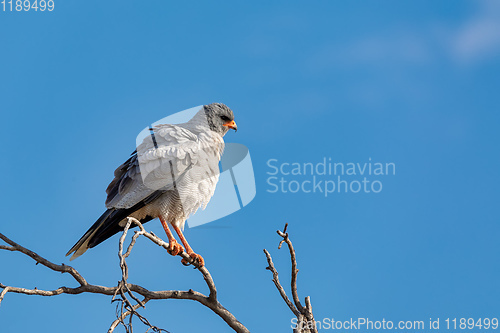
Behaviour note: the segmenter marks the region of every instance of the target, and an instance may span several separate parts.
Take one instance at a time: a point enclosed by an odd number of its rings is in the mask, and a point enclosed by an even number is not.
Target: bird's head
[[[234,115],[232,110],[224,104],[220,103],[213,103],[205,106],[204,105],[204,109],[208,124],[211,130],[216,132],[223,136],[227,133],[229,129],[237,130],[237,126],[234,120]]]

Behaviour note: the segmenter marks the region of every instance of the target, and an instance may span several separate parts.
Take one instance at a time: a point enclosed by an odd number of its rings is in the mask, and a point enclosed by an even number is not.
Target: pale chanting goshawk
[[[205,208],[213,195],[219,178],[219,162],[224,149],[223,136],[231,129],[237,130],[232,110],[219,102],[203,106],[187,123],[174,125],[166,124],[158,125],[151,129],[151,135],[146,137],[127,161],[114,171],[115,177],[106,190],[107,196],[106,205],[107,209],[101,216],[69,251],[66,255],[72,254],[71,261],[125,228],[127,217],[133,217],[144,223],[156,218],[160,220],[169,240],[169,253],[175,256],[185,250],[178,244],[169,228],[169,224],[175,230],[190,257],[194,259],[201,267],[205,264],[203,258],[192,250],[182,232],[186,219],[201,207]]]

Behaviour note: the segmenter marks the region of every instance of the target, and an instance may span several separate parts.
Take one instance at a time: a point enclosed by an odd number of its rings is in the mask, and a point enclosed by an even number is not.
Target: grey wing
[[[182,177],[191,167],[195,158],[198,144],[197,136],[185,129],[174,125],[161,125],[155,128],[155,143],[150,135],[141,143],[128,160],[115,170],[115,177],[106,190],[107,195],[106,206],[110,208],[130,208],[158,191],[164,191],[171,190],[178,179]]]
[[[109,185],[106,190],[107,195],[106,204],[108,208],[114,207],[115,208],[119,208],[112,205],[117,203],[128,193],[130,193],[130,189],[137,188],[141,185],[138,182],[137,172],[140,172],[138,159],[137,158],[137,149],[132,153],[130,158],[115,170],[114,175],[114,179]]]

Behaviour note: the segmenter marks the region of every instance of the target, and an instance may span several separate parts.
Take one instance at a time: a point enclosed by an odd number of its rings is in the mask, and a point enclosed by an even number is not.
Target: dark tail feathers
[[[136,211],[137,207],[133,207],[128,209],[107,209],[101,216],[87,231],[74,246],[70,249],[66,255],[67,256],[73,253],[70,259],[71,261],[84,253],[90,248],[92,248],[124,229],[119,223],[135,211]],[[148,216],[141,220],[141,223],[145,223],[153,219],[152,217]]]

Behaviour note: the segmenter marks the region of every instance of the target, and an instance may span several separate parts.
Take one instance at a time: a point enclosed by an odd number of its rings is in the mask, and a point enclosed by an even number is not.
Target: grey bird
[[[232,110],[222,103],[213,103],[202,107],[191,120],[183,124],[171,125],[167,124],[155,126],[152,130],[152,135],[146,137],[133,153],[129,159],[115,170],[113,180],[107,188],[106,210],[100,217],[68,252],[67,256],[73,253],[71,261],[125,228],[127,217],[133,217],[144,223],[156,218],[160,220],[169,240],[169,253],[175,256],[185,249],[177,242],[169,228],[169,224],[174,229],[186,249],[187,254],[201,266],[205,265],[203,258],[192,250],[182,232],[187,218],[201,207],[204,209],[213,195],[219,178],[219,162],[224,149],[224,135],[231,129],[237,130]]]

